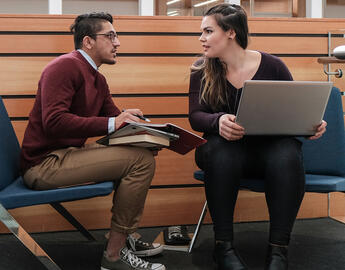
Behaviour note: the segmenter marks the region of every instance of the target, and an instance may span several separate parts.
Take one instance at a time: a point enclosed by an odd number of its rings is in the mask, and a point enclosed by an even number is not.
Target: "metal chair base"
[[[73,226],[85,237],[90,241],[96,241],[96,240],[86,228],[74,218],[74,216],[69,213],[66,208],[64,208],[61,204],[56,202],[57,203],[51,203],[50,205],[60,214]]]
[[[37,243],[18,223],[0,203],[0,220],[10,231],[10,232],[20,240],[28,250],[30,250],[35,257],[49,270],[62,270],[47,254]]]
[[[188,253],[191,253],[193,248],[198,235],[202,224],[204,220],[205,216],[207,212],[207,201],[205,201],[200,217],[193,236],[189,245],[188,249]]]

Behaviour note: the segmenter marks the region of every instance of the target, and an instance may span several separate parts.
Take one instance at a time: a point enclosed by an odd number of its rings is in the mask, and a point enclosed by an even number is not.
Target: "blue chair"
[[[338,88],[333,87],[329,98],[324,117],[328,124],[326,133],[319,140],[308,140],[300,138],[303,142],[302,148],[303,152],[306,175],[306,184],[305,188],[306,192],[328,193],[328,201],[330,192],[345,192],[345,143],[344,120],[344,115],[342,107],[341,95]],[[264,181],[257,179],[242,179],[240,188],[257,192],[264,192]],[[192,239],[189,246],[188,250],[189,254],[192,250],[207,210],[207,200],[204,205]],[[200,170],[194,173],[194,178],[200,181],[204,181],[204,172]],[[328,217],[329,215],[329,207],[328,209]]]
[[[21,176],[19,174],[19,159],[20,147],[1,97],[0,98],[0,220],[47,268],[56,270],[61,269],[55,263],[6,210],[21,207],[44,204],[49,204],[55,209],[86,237],[90,240],[96,240],[60,203],[65,202],[90,198],[98,196],[105,196],[110,194],[114,188],[113,182],[105,182],[101,183],[42,191],[32,190],[26,187]]]

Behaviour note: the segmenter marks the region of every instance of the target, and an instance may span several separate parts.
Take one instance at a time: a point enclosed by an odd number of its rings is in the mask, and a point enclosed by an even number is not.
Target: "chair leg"
[[[27,249],[31,251],[34,256],[49,270],[62,270],[46,253],[35,241],[18,223],[9,213],[3,206],[0,202],[0,220],[11,232],[15,236],[22,242]]]
[[[330,205],[331,201],[330,197],[330,193],[327,194],[328,211],[328,218],[329,218],[335,221],[340,223],[345,224],[345,223],[344,219],[340,218],[341,219],[337,218],[331,216]],[[344,194],[345,196],[345,191]]]
[[[189,245],[188,249],[188,253],[191,253],[197,237],[199,232],[204,219],[207,212],[207,201],[205,201],[200,217],[193,236]]]
[[[69,213],[66,208],[65,208],[59,203],[51,203],[50,205],[59,213],[71,224],[84,236],[90,241],[96,241],[96,240],[87,229],[74,218],[74,216]]]

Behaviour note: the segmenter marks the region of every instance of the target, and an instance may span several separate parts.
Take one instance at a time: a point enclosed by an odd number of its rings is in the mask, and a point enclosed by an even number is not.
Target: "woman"
[[[215,240],[214,258],[220,270],[246,269],[245,264],[234,249],[233,242],[233,215],[241,178],[253,176],[261,176],[265,182],[265,192],[270,218],[270,228],[266,269],[288,269],[287,250],[293,225],[303,198],[305,181],[301,147],[301,143],[293,137],[285,136],[245,136],[245,129],[234,122],[242,87],[245,80],[293,80],[289,70],[281,60],[274,56],[264,53],[247,49],[248,39],[248,26],[246,13],[240,6],[232,4],[220,4],[209,9],[202,20],[200,41],[204,51],[204,57],[193,64],[190,81],[189,118],[192,128],[203,133],[208,142],[196,150],[196,164],[205,171],[205,191],[211,216],[214,224]],[[323,121],[317,128],[315,135],[309,139],[317,139],[325,132],[327,123]]]

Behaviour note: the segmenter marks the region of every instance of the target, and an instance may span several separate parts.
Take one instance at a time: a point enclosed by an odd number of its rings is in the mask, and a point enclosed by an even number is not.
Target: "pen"
[[[147,122],[151,122],[151,120],[143,116],[136,114],[135,116],[142,120],[146,121]]]
[[[147,122],[151,122],[151,120],[143,116],[136,114],[133,115],[135,116],[142,120]],[[124,109],[121,111],[123,112],[126,110]]]

